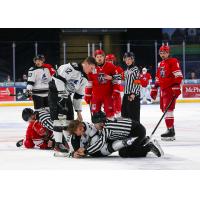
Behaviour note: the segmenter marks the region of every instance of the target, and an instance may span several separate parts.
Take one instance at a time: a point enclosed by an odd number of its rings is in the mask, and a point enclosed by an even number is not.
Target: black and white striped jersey
[[[124,94],[134,94],[138,96],[139,94],[140,96],[140,85],[135,83],[135,80],[139,80],[140,72],[138,67],[136,66],[130,66],[132,67],[128,67],[126,71],[124,73],[125,78],[124,82],[125,82]]]
[[[51,131],[53,131],[53,121],[51,119],[50,114],[48,110],[42,109],[44,110],[38,111],[36,111],[36,119],[46,128]]]
[[[112,140],[113,141],[123,139],[130,137],[130,136],[132,129],[132,120],[127,118],[119,118],[114,121],[107,121],[102,131],[99,133],[100,135],[98,140],[87,148],[86,151],[88,154],[92,154],[100,150],[108,140]]]

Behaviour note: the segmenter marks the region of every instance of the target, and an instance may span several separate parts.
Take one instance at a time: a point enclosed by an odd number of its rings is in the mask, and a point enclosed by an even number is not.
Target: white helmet
[[[142,70],[142,72],[147,72],[147,68],[144,67]]]

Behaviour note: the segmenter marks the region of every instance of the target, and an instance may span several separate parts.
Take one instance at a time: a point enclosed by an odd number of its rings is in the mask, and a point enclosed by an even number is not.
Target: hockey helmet
[[[114,54],[107,54],[105,58],[106,61],[116,61],[116,58]]]
[[[170,52],[170,48],[168,44],[168,42],[165,46],[164,42],[160,48],[159,47],[159,52],[164,51],[169,53]]]
[[[105,56],[105,52],[103,50],[99,49],[95,51],[94,55],[96,58],[97,55],[101,55]]]
[[[147,68],[144,67],[142,70],[142,72],[147,72]]]
[[[98,123],[105,122],[106,120],[106,114],[104,112],[100,111],[98,112],[93,114],[92,119],[92,123],[95,123],[93,124]]]
[[[123,57],[124,62],[126,58],[130,58],[134,60],[135,60],[135,56],[133,52],[126,52]]]
[[[43,55],[38,55],[34,57],[33,60],[34,64],[36,61],[36,60],[40,60],[44,62],[45,62],[45,56]]]
[[[22,113],[22,117],[24,121],[28,121],[30,118],[34,113],[34,111],[30,108],[27,108],[23,109]]]

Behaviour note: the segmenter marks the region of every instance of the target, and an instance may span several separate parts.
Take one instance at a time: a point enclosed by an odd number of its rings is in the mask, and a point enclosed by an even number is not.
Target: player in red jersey
[[[152,103],[149,89],[150,89],[151,86],[150,86],[152,79],[151,74],[147,72],[147,70],[148,69],[144,68],[143,67],[142,72],[140,75],[141,91],[141,95],[140,100],[141,98],[141,104],[142,104],[144,99],[146,98],[147,104],[151,104]]]
[[[115,112],[114,111],[113,99],[117,99],[120,95],[119,80],[117,80],[117,73],[116,66],[110,63],[106,62],[105,61],[105,54],[103,50],[96,50],[95,53],[95,57],[97,64],[94,71],[93,72],[88,74],[88,84],[85,90],[85,99],[86,103],[91,104],[91,110],[93,114],[100,111],[102,106],[104,105],[104,110],[108,119],[113,120]]]
[[[47,122],[44,122],[49,129],[43,126],[39,121],[36,116],[37,115],[33,110],[29,108],[25,108],[22,113],[22,117],[24,121],[28,121],[29,123],[28,127],[27,127],[25,139],[23,140],[18,141],[17,146],[19,147],[22,145],[27,148],[32,148],[37,147],[41,149],[53,149],[54,145],[53,135],[53,131],[51,129],[52,126],[48,126],[48,123],[46,119],[42,119],[46,121]],[[46,115],[48,114],[43,114],[43,118],[46,118]]]
[[[114,54],[107,54],[105,59],[107,63],[108,62],[109,62],[115,65],[116,67],[117,73],[121,75],[122,82],[124,79],[124,71],[121,67],[116,65],[116,58]],[[121,117],[121,106],[122,102],[121,95],[119,95],[117,99],[116,97],[114,100],[114,105],[115,117]],[[120,87],[120,92],[123,92],[123,87],[121,83],[121,81],[119,81]]]
[[[175,140],[174,119],[174,115],[173,113],[175,108],[176,100],[181,93],[180,85],[182,81],[183,77],[179,64],[179,61],[175,58],[173,58],[169,57],[170,51],[170,47],[164,44],[160,47],[159,52],[160,56],[163,60],[158,64],[158,68],[156,73],[156,77],[155,84],[152,88],[151,91],[151,97],[155,100],[157,95],[158,89],[159,86],[160,88],[160,107],[163,113],[165,111],[170,102],[175,95],[176,98],[172,104],[169,108],[165,116],[165,121],[167,128],[167,129],[166,133],[162,134],[161,137],[162,140]]]

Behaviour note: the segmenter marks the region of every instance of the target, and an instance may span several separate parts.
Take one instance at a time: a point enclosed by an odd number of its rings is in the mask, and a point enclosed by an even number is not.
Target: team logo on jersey
[[[48,77],[47,79],[46,74],[43,74],[42,77],[42,83],[48,83]]]
[[[160,70],[160,77],[164,78],[165,76],[165,72],[164,67],[161,67]]]
[[[105,74],[103,73],[99,73],[98,76],[98,81],[101,85],[102,84],[106,83]]]

